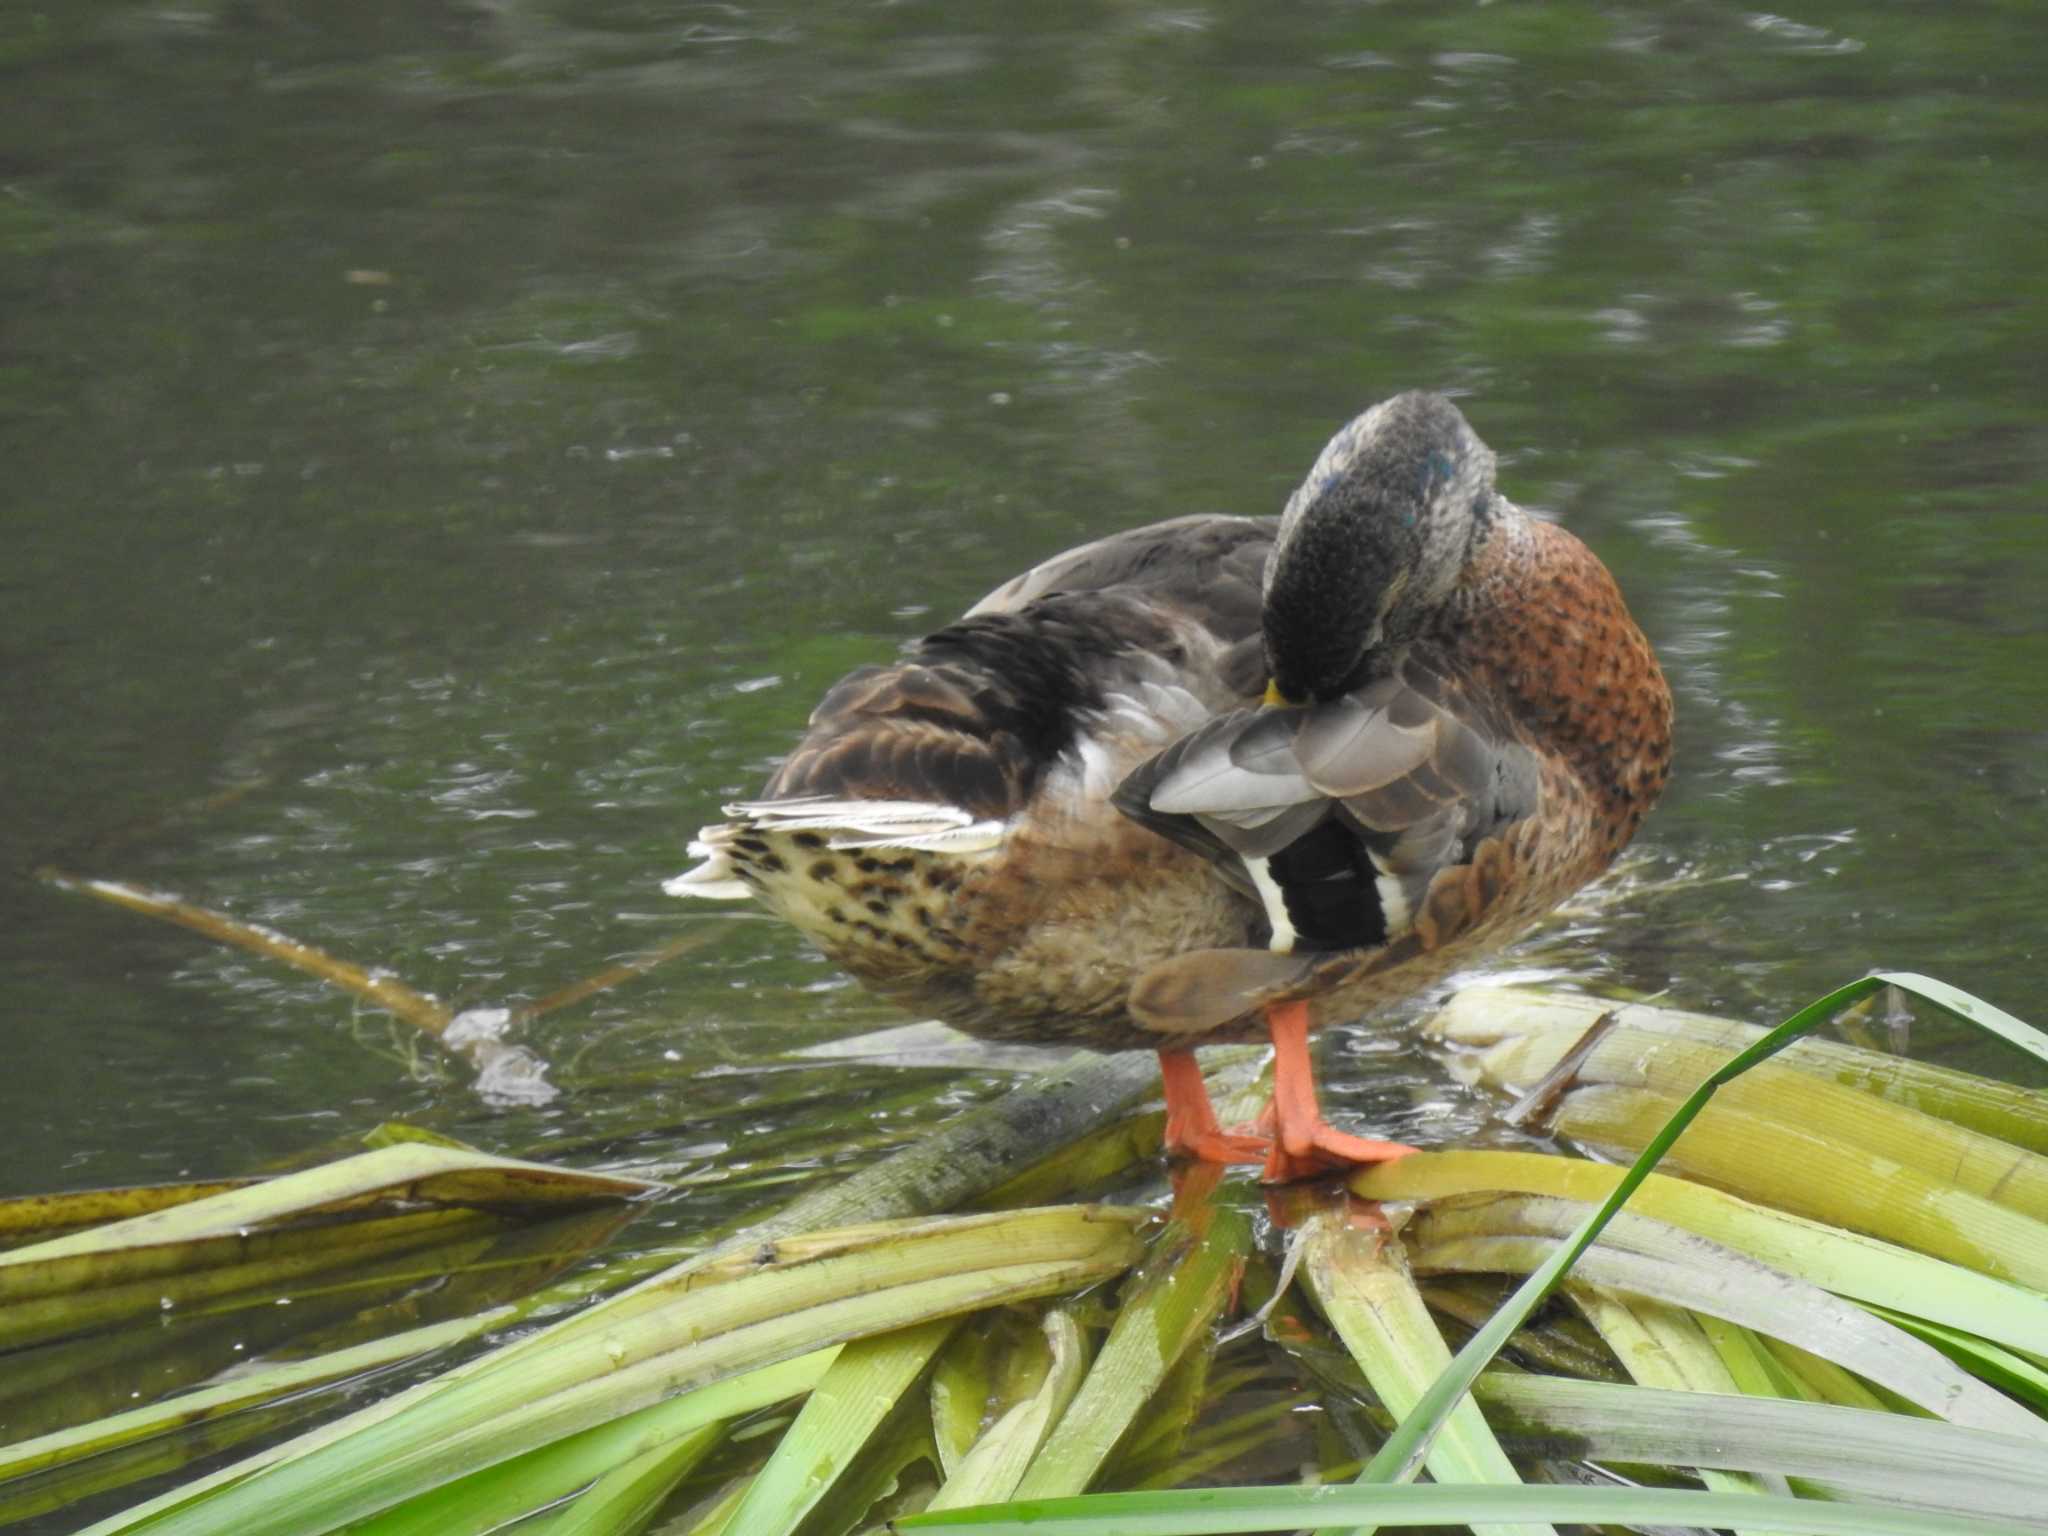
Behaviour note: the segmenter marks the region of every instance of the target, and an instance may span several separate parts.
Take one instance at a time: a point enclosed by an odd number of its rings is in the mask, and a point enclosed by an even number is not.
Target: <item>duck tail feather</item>
[[[731,856],[711,841],[701,838],[689,846],[690,855],[702,859],[701,863],[663,882],[662,891],[671,896],[719,900],[739,900],[751,898],[755,893],[738,875]]]
[[[1002,820],[978,819],[963,808],[938,802],[865,800],[824,797],[734,803],[723,808],[738,826],[769,837],[807,831],[823,834],[832,850],[893,849],[964,853],[997,847],[1008,828]]]

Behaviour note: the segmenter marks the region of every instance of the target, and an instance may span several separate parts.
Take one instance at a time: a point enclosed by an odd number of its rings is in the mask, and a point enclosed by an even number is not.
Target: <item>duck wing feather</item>
[[[1470,860],[1483,842],[1537,811],[1540,772],[1535,756],[1484,698],[1415,658],[1395,672],[1331,703],[1233,711],[1204,725],[1139,767],[1119,787],[1113,800],[1126,815],[1216,861],[1220,875],[1243,887],[1255,865],[1278,886],[1292,927],[1307,949],[1363,948],[1383,944],[1409,930],[1439,875]]]
[[[1204,622],[1215,631],[1239,639],[1258,639],[1264,565],[1277,530],[1278,519],[1194,514],[1119,532],[1055,555],[992,590],[967,611],[966,618],[1021,611],[1032,602],[1055,592],[1103,591],[1116,588],[1142,591]]]
[[[764,788],[760,801],[817,796],[832,800],[882,799],[956,806],[981,819],[1006,819],[1028,804],[1040,781],[1086,726],[1163,675],[1211,709],[1250,697],[1264,684],[1258,622],[1261,573],[1275,527],[1273,519],[1187,517],[1120,533],[1055,557],[990,593],[959,621],[915,643],[894,663],[857,669],[828,692],[812,714],[808,732]]]

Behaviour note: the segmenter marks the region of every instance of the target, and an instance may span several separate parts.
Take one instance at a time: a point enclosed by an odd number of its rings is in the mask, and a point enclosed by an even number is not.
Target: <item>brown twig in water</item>
[[[1620,1010],[1609,1010],[1596,1018],[1558,1063],[1504,1112],[1503,1118],[1509,1125],[1540,1132],[1547,1132],[1550,1120],[1563,1096],[1576,1085],[1579,1072],[1596,1047],[1620,1022]]]
[[[329,982],[389,1012],[439,1040],[444,1035],[454,1015],[445,1005],[390,976],[380,975],[266,927],[191,903],[172,895],[114,881],[77,876],[46,866],[36,872],[45,882],[190,929],[218,941],[278,961]]]
[[[558,1091],[546,1083],[546,1064],[519,1045],[507,1044],[502,1037],[509,1025],[520,1024],[633,979],[710,941],[713,932],[702,928],[678,936],[643,957],[612,966],[517,1009],[468,1009],[460,1013],[395,978],[365,969],[277,931],[161,892],[120,882],[79,876],[47,865],[35,873],[47,883],[180,926],[327,981],[406,1022],[467,1059],[477,1072],[477,1090],[493,1102],[545,1103]]]
[[[582,980],[557,990],[514,1010],[514,1017],[521,1023],[576,1003],[645,974],[666,963],[703,946],[716,936],[717,929],[699,928],[680,935],[642,956],[607,967]]]

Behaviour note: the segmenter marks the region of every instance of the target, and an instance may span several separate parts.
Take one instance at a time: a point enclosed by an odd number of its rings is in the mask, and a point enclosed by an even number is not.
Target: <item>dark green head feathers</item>
[[[1454,405],[1440,395],[1412,391],[1382,402],[1351,421],[1332,438],[1284,509],[1265,581],[1263,632],[1269,669],[1277,693],[1290,702],[1326,702],[1384,673],[1401,644],[1428,627],[1482,537],[1493,497],[1495,458]]]

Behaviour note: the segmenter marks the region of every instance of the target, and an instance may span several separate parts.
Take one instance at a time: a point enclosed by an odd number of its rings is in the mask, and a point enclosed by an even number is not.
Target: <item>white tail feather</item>
[[[736,873],[730,857],[712,844],[701,838],[692,842],[689,848],[690,855],[704,859],[702,863],[662,883],[663,892],[672,896],[722,900],[750,899],[755,893]]]
[[[837,850],[893,848],[963,853],[995,848],[1001,841],[1007,825],[1001,821],[979,820],[958,807],[941,803],[815,798],[737,803],[724,807],[725,813],[767,835],[808,831],[827,833],[828,847]]]
[[[673,896],[725,900],[748,899],[758,893],[739,877],[731,843],[745,831],[771,838],[803,832],[825,833],[827,848],[837,851],[890,850],[969,854],[997,848],[1008,829],[1003,821],[979,820],[957,807],[938,803],[846,800],[815,798],[736,803],[722,808],[732,821],[702,829],[687,851],[704,862],[662,883],[664,892]]]

